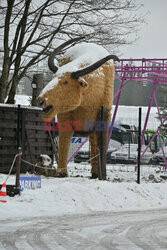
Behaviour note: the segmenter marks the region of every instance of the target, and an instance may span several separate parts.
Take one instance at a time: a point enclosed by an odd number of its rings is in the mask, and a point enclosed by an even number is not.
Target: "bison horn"
[[[54,63],[54,59],[56,55],[60,53],[62,49],[69,45],[73,43],[75,43],[84,38],[85,37],[80,37],[78,38],[70,39],[70,40],[65,42],[59,46],[55,49],[54,50],[49,56],[48,61],[48,66],[50,70],[54,73],[56,73],[58,69],[58,68]]]
[[[78,79],[80,77],[90,73],[98,68],[102,65],[107,61],[111,59],[115,60],[113,61],[118,61],[118,62],[120,61],[118,57],[114,55],[109,55],[107,56],[93,64],[87,67],[82,69],[75,72],[72,72],[71,74],[71,78],[76,79]]]

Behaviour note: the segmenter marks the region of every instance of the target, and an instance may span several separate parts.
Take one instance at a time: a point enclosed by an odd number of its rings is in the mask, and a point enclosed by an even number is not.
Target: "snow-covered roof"
[[[117,113],[116,118],[117,123],[123,124],[134,125],[137,127],[138,127],[138,121],[139,111],[139,107],[137,106],[127,106],[119,105]],[[147,129],[152,129],[156,130],[160,124],[159,120],[157,118],[158,116],[156,107],[151,107],[150,113],[147,125]],[[142,109],[142,129],[143,129],[146,118],[148,107],[141,107]],[[113,105],[112,111],[112,115],[113,115],[115,107],[115,105]]]
[[[15,95],[15,104],[8,104],[0,103],[0,107],[14,108],[18,108],[18,105],[21,105],[21,108],[35,110],[41,110],[42,112],[42,109],[38,107],[33,106],[29,106],[32,104],[30,102],[32,98],[31,96],[23,95]]]

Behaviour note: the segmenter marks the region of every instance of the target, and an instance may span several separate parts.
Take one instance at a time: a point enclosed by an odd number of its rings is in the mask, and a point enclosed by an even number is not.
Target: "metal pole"
[[[21,162],[21,147],[19,147],[18,150],[18,154],[19,154],[17,158],[17,162],[16,175],[16,187],[19,191],[20,185],[20,176]]]
[[[21,140],[20,136],[21,122],[21,110],[20,105],[18,105],[17,114],[17,148],[21,147],[20,146]]]
[[[102,164],[100,164],[102,176],[102,180],[103,178],[103,133],[104,125],[103,127],[104,113],[104,108],[102,105],[101,110],[101,129],[100,144],[100,163]]]
[[[141,147],[141,121],[142,109],[140,106],[139,111],[139,117],[138,132],[138,162],[137,177],[137,183],[140,184],[140,161]]]
[[[99,153],[98,158],[98,179],[101,180],[102,180],[102,175],[101,162],[101,158],[100,149],[98,149],[98,155]]]
[[[131,135],[129,131],[128,134],[128,160],[130,160],[130,141],[131,143],[130,138]]]
[[[157,82],[155,82],[153,88],[149,103],[149,104],[146,117],[144,126],[142,134],[141,143],[141,147],[142,147],[144,139],[144,137],[148,121],[149,117],[152,104],[156,89],[157,85]]]
[[[123,87],[124,86],[124,82],[126,78],[125,79],[126,73],[126,72],[125,70],[123,78],[121,82],[120,90],[118,95],[116,104],[112,120],[110,130],[109,128],[109,133],[107,145],[107,150],[109,145],[109,144],[111,136],[112,136],[113,126],[114,128],[114,123],[115,121],[118,108],[121,96]]]
[[[102,179],[105,180],[106,180],[106,163],[105,159],[106,155],[106,150],[105,143],[104,139],[107,139],[103,137],[105,137],[104,132],[105,127],[104,126],[104,106],[102,106],[101,109],[101,129],[100,144],[100,155],[101,167]]]

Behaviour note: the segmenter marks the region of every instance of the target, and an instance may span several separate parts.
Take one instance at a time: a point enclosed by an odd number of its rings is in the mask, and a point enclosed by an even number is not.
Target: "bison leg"
[[[58,157],[58,161],[57,176],[60,177],[64,177],[68,176],[67,165],[68,151],[69,153],[70,140],[73,134],[73,131],[68,132],[60,131],[59,132],[59,142]]]

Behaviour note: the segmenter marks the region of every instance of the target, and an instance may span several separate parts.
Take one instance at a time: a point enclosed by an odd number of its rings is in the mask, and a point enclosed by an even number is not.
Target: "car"
[[[111,139],[110,140],[107,152],[107,157],[106,155],[107,158],[106,159],[107,163],[112,163],[111,158],[111,154],[116,151],[121,147],[121,143],[115,140]]]
[[[75,155],[74,160],[75,163],[88,162],[90,162],[90,145],[88,140],[81,148],[77,154]],[[107,154],[106,159],[107,163],[111,163],[111,154],[118,149],[121,145],[121,143],[117,141],[111,139],[109,145],[107,152]]]
[[[111,154],[111,163],[134,164],[136,163],[138,155],[138,144],[123,144],[120,148]],[[152,153],[150,149],[149,147],[143,156],[141,160],[141,163],[144,164],[150,164],[152,160]],[[143,151],[144,153],[144,151],[146,147],[147,146],[143,145],[141,151],[141,155]]]
[[[89,139],[81,148],[78,153],[74,156],[74,162],[77,163],[86,162],[90,162],[90,146]]]

